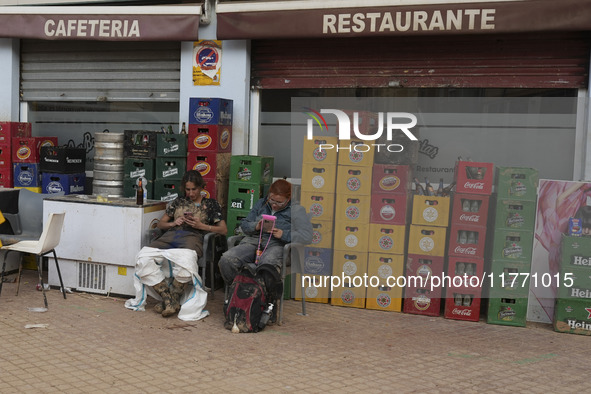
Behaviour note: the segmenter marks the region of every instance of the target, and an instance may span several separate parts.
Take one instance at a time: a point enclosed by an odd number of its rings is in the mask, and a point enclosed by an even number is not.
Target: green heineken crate
[[[187,161],[186,156],[185,158],[171,157],[157,157],[155,160],[155,165],[156,179],[170,179],[181,180],[183,176],[186,171]]]
[[[532,168],[512,167],[497,167],[497,175],[496,190],[499,199],[507,199],[531,201],[536,201],[537,197],[538,179],[538,171]]]
[[[153,191],[155,200],[167,201],[171,201],[175,199],[180,196],[184,196],[184,192],[181,188],[181,180],[173,179],[164,179],[160,178],[154,180],[154,184]]]
[[[494,260],[491,264],[491,271],[492,275],[489,282],[490,291],[489,293],[491,298],[523,298],[527,298],[529,294],[531,263],[527,262],[503,260]]]
[[[488,302],[487,323],[494,324],[525,327],[526,321],[528,302],[528,298],[489,298]]]
[[[495,229],[494,234],[492,250],[492,260],[511,260],[531,263],[533,243],[533,231],[520,231],[500,229]]]
[[[228,237],[236,235],[242,235],[244,234],[239,226],[241,222],[248,214],[248,212],[232,211],[228,210],[227,217],[227,227],[228,231],[227,235]]]
[[[187,148],[188,134],[158,134],[156,140],[156,153],[157,157],[187,157]]]
[[[149,180],[155,179],[155,163],[154,159],[149,159],[128,157],[124,159],[124,177],[132,178],[136,178],[143,177]]]
[[[136,197],[136,186],[139,178],[134,178],[124,177],[123,182],[123,197],[131,198],[132,197]],[[146,180],[142,185],[146,192],[146,199],[154,199],[154,180]]]
[[[236,181],[243,182],[265,184],[272,184],[274,164],[274,157],[242,155],[239,156],[232,156],[230,164],[230,182]]]
[[[556,283],[558,281],[558,298],[586,299],[591,300],[591,270],[588,268],[570,267],[561,267],[559,277],[551,276],[552,283]]]
[[[496,204],[495,221],[495,229],[522,230],[533,231],[535,227],[536,209],[536,201],[526,201],[502,199],[498,199]]]
[[[554,327],[555,331],[569,333],[585,335],[591,335],[591,300],[573,299],[564,299],[558,298],[556,300],[554,312]]]
[[[266,195],[267,192],[270,185],[264,184],[241,182],[231,181],[229,182],[228,201],[228,210],[229,212],[233,211],[244,212],[248,214],[258,200]]]
[[[562,239],[561,254],[561,268],[563,271],[567,268],[586,268],[591,270],[591,238],[587,237],[580,237],[563,235]]]

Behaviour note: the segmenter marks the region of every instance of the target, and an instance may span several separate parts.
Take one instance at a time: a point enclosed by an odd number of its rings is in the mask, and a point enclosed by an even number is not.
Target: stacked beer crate
[[[12,144],[14,140],[21,138],[27,138],[31,137],[31,123],[13,122],[0,122],[0,187],[11,188],[14,186],[13,177],[14,179],[13,156],[12,154],[13,150]],[[37,177],[33,176],[31,178],[31,182],[39,181],[39,176],[37,173]],[[40,187],[40,184],[35,185]]]
[[[172,134],[160,133],[156,135],[156,157],[154,161],[155,176],[154,181],[154,198],[166,201],[174,200],[179,195],[184,195],[183,188],[181,181],[187,166],[187,135],[181,134]]]
[[[441,307],[442,286],[435,277],[441,278],[444,271],[444,262],[446,251],[447,234],[449,221],[450,201],[450,196],[436,196],[433,188],[426,183],[425,189],[416,181],[417,193],[413,196],[411,225],[409,230],[408,253],[405,269],[406,283],[403,311],[407,313],[434,316],[439,316]],[[419,192],[424,189],[423,195]]]
[[[402,294],[403,288],[396,279],[404,275],[405,252],[406,246],[406,226],[409,219],[411,184],[411,168],[407,165],[373,164],[372,176],[370,231],[368,265],[368,277],[379,278],[379,283],[370,283],[367,287],[366,308],[371,309],[395,311],[402,311]]]
[[[231,157],[229,171],[229,185],[227,209],[227,218],[228,236],[243,234],[240,228],[240,223],[249,213],[257,201],[268,193],[269,187],[273,180],[274,158],[263,156],[240,155]]]
[[[474,321],[479,321],[481,304],[486,247],[488,215],[494,177],[493,164],[467,161],[457,161],[456,166],[456,191],[453,198],[448,256],[447,276],[452,279],[447,285],[444,317],[451,319]]]
[[[364,152],[362,148],[356,150],[355,146],[364,144],[363,140],[350,139],[350,150],[343,149],[338,152],[334,222],[334,232],[333,277],[338,277],[340,281],[337,286],[332,286],[331,304],[350,307],[365,308],[367,283],[363,283],[360,279],[367,276],[370,242],[373,250],[379,251],[379,246],[374,246],[380,242],[380,234],[374,234],[370,229],[372,174],[374,158],[374,150]]]
[[[534,231],[535,223],[538,176],[537,170],[529,168],[507,167],[499,167],[497,171],[497,182],[496,186],[497,196],[495,218],[495,225],[491,256],[491,273],[489,301],[487,323],[517,326],[525,326],[526,322]]]
[[[25,187],[30,190],[39,193],[45,193],[49,194],[63,191],[67,194],[74,193],[83,193],[85,181],[85,173],[64,175],[56,173],[42,173],[41,168],[41,151],[42,147],[56,147],[58,144],[58,137],[19,137],[13,139],[12,143],[13,179],[14,186],[20,188]]]
[[[330,298],[330,277],[333,267],[333,229],[334,221],[336,176],[338,156],[336,149],[326,149],[328,145],[337,146],[337,137],[317,136],[310,140],[304,139],[302,174],[300,203],[309,214],[313,229],[313,242],[305,248],[303,275],[311,279],[305,282],[304,288],[306,301],[324,303],[328,303]],[[297,300],[301,299],[301,275],[296,273],[295,296]]]
[[[156,170],[155,167],[157,140],[158,133],[154,131],[142,130],[124,130],[124,160],[123,197],[136,197],[136,190],[140,177],[142,180],[142,185],[146,199],[158,199],[171,200],[177,197],[179,192],[176,186],[170,188],[164,193],[161,186],[157,193],[155,189]]]
[[[225,215],[228,199],[230,176],[230,163],[232,143],[233,101],[228,99],[218,98],[189,98],[189,114],[187,170],[198,170],[206,181],[205,196],[217,200]],[[232,179],[235,181],[244,179]]]
[[[558,277],[549,274],[545,277],[536,277],[538,286],[549,286],[558,282],[558,296],[555,303],[554,318],[554,331],[586,335],[591,335],[591,238],[584,236],[568,236],[564,235],[562,239],[561,254],[561,263]]]
[[[63,192],[66,194],[85,194],[86,173],[85,171],[86,157],[86,152],[85,148],[81,148],[64,146],[52,146],[49,144],[41,147],[39,169],[41,176],[42,192],[47,194]],[[16,182],[17,167],[15,164],[15,186]],[[22,181],[22,171],[19,177]]]

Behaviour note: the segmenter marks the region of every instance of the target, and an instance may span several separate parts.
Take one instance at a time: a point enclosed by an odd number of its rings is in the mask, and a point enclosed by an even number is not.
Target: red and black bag
[[[225,321],[224,326],[226,329],[231,330],[235,324],[242,333],[259,331],[259,325],[266,303],[264,284],[259,280],[251,275],[248,270],[244,270],[236,276],[229,290],[229,301],[224,306]]]

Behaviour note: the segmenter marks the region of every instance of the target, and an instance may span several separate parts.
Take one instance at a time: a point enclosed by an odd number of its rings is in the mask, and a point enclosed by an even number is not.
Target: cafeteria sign
[[[222,46],[221,41],[215,40],[202,40],[194,42],[193,57],[193,82],[195,86],[212,85],[220,85],[220,74],[221,64]]]

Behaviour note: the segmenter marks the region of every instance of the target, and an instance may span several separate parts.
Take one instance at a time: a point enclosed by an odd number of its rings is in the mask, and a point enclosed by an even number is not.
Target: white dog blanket
[[[181,299],[181,308],[178,314],[178,318],[185,321],[194,321],[199,320],[209,315],[208,311],[204,309],[207,302],[207,293],[203,288],[202,281],[198,273],[197,256],[195,250],[185,249],[160,249],[148,247],[142,247],[137,256],[134,277],[135,298],[126,300],[125,307],[136,311],[145,311],[147,294],[160,301],[162,299],[151,287],[166,279],[170,281],[175,278],[182,283],[191,283],[185,287],[185,293]]]

